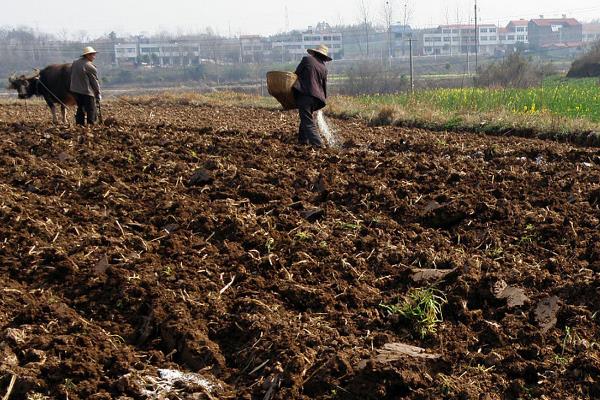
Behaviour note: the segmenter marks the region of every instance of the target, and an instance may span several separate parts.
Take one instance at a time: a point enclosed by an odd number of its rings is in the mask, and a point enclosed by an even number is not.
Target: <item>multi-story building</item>
[[[510,21],[505,28],[500,28],[499,40],[501,44],[509,46],[513,46],[517,44],[521,44],[525,45],[529,43],[528,32],[528,27],[529,21],[523,19]]]
[[[413,34],[413,29],[408,25],[395,24],[390,26],[390,30],[392,46],[392,56],[396,57],[409,56],[410,46],[409,40],[414,39]],[[414,43],[413,44],[413,53],[415,52]]]
[[[557,46],[576,46],[581,44],[583,39],[582,24],[573,18],[566,18],[566,15],[561,18],[541,18],[530,20],[528,24],[528,39],[531,48],[535,49],[552,47]]]
[[[582,26],[582,41],[585,43],[591,43],[595,42],[600,41],[600,23],[583,23]]]
[[[271,58],[272,50],[272,42],[267,38],[262,37],[258,35],[244,35],[240,37],[240,45],[241,57],[240,61],[243,63],[258,63]]]
[[[274,59],[280,59],[283,61],[296,61],[305,56],[308,49],[317,47],[318,45],[323,44],[329,48],[330,57],[334,59],[339,59],[343,57],[342,33],[333,31],[327,24],[320,23],[317,30],[310,26],[308,30],[301,33],[297,32],[287,35],[282,35],[274,37],[272,41],[272,54]]]
[[[423,55],[454,55],[470,53],[475,53],[477,50],[477,40],[479,43],[479,53],[484,54],[493,54],[499,44],[498,39],[498,28],[492,24],[487,24],[476,27],[479,34],[477,38],[475,25],[442,25],[435,29],[427,31],[423,34]]]
[[[130,43],[116,44],[114,48],[115,54],[115,58],[117,65],[130,64],[149,64],[161,66],[178,66],[196,65],[200,63],[200,54],[198,44],[188,43],[147,43]]]
[[[134,64],[138,62],[138,55],[139,57],[138,49],[138,45],[135,43],[118,43],[120,44],[115,44],[114,49],[115,57],[114,57],[116,65],[129,64]]]

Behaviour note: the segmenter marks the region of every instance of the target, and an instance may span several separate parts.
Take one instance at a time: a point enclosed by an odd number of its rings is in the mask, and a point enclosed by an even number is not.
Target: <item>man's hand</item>
[[[100,101],[102,98],[101,94],[97,94],[96,96],[96,100]]]

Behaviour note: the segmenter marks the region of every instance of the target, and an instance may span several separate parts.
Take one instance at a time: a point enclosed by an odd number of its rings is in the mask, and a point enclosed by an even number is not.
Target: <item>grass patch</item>
[[[447,303],[446,295],[439,290],[434,288],[420,288],[416,289],[410,289],[402,302],[395,305],[381,305],[391,313],[400,315],[411,323],[415,332],[422,338],[424,338],[435,333],[437,329],[437,325],[443,321],[443,305]]]

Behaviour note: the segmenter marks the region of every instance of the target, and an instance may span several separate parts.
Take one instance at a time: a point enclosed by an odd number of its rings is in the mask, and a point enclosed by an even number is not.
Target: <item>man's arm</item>
[[[85,69],[87,75],[89,79],[92,89],[94,93],[97,98],[100,98],[101,94],[100,93],[100,88],[99,81],[96,68],[90,63],[87,63]]]

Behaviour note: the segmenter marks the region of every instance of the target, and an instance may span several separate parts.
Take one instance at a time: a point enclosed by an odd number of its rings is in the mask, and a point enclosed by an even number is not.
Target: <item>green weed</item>
[[[296,240],[301,241],[307,241],[311,239],[312,239],[312,234],[308,232],[300,231],[296,233],[295,238]]]
[[[269,254],[273,252],[271,251],[274,250],[275,245],[275,241],[273,238],[269,237],[266,241],[265,246],[266,249]]]
[[[402,303],[395,305],[381,305],[393,314],[398,314],[410,321],[413,325],[413,330],[423,338],[436,332],[437,325],[443,321],[443,314],[442,310],[443,306],[447,301],[445,294],[438,289],[430,288],[410,289]]]

